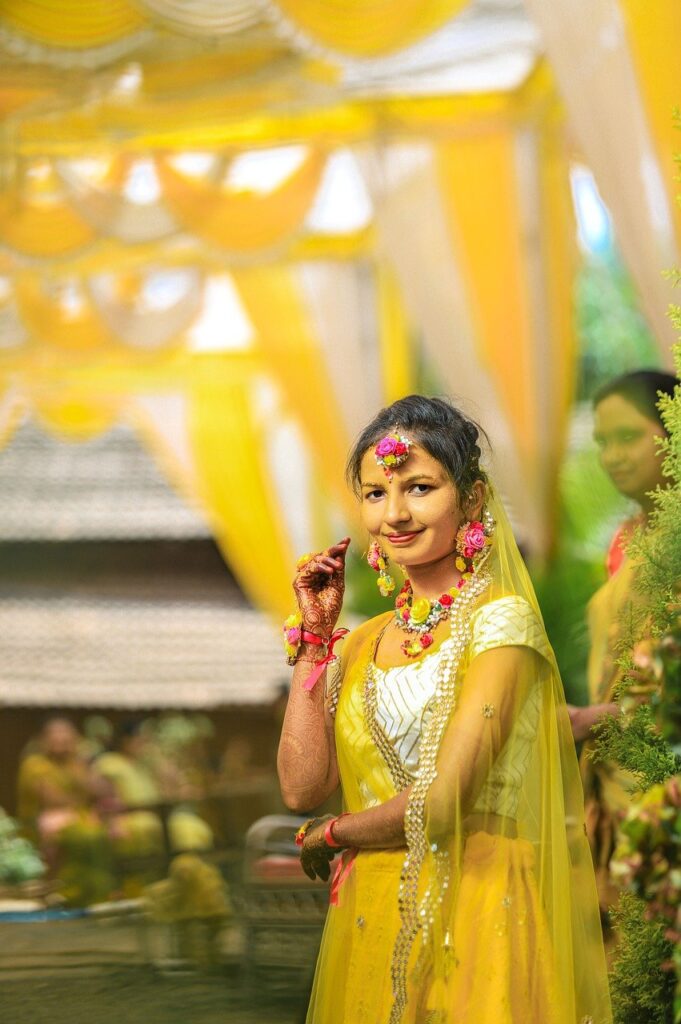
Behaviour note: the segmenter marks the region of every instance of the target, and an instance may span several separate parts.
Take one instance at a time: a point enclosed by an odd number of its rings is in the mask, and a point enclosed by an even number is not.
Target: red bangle
[[[347,812],[334,818],[326,824],[324,835],[326,844],[330,847],[335,849],[345,845],[336,841],[333,835],[333,827],[336,822],[340,820],[340,818],[347,816]]]
[[[301,632],[301,642],[307,643],[318,646],[327,646],[328,640],[312,632],[303,629]]]

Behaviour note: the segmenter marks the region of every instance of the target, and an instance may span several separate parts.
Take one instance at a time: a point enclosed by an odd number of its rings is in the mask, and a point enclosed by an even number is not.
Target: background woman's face
[[[602,400],[596,407],[594,417],[594,438],[598,446],[601,465],[619,492],[625,496],[640,502],[645,499],[645,495],[663,482],[661,465],[662,457],[655,441],[664,435],[664,430],[658,422],[645,416],[633,405],[620,395],[614,394]]]
[[[459,507],[459,498],[457,489],[441,464],[418,445],[414,444],[406,461],[395,470],[390,482],[376,462],[372,448],[365,453],[361,466],[361,512],[363,524],[370,534],[380,542],[382,548],[392,561],[405,566],[426,565],[439,561],[453,553],[457,530],[466,517]]]

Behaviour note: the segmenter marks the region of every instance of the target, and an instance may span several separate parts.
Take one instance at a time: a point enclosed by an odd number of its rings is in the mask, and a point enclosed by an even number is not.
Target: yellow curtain
[[[602,196],[612,214],[619,246],[639,293],[642,307],[658,344],[661,360],[670,362],[670,346],[676,335],[666,312],[674,293],[661,271],[678,263],[679,249],[675,235],[672,208],[674,204],[666,192],[643,94],[643,77],[637,74],[631,41],[625,29],[623,10],[617,0],[525,0],[525,5],[541,31],[545,51],[560,89],[570,121],[570,130],[596,180]],[[670,9],[666,2],[646,4],[635,34],[640,40],[651,31],[659,43],[659,13]],[[661,74],[664,92],[669,82],[665,60],[678,64],[673,38],[669,36],[666,47],[655,50],[656,58],[648,69],[650,76]],[[663,111],[658,115],[664,118],[671,111]],[[663,155],[667,169],[669,153]]]
[[[59,180],[51,163],[43,160],[37,160],[22,168],[20,180],[11,182],[0,194],[0,241],[9,247],[23,254],[41,257],[55,257],[78,249],[93,241],[94,234],[91,228],[69,205],[62,184]]]
[[[298,28],[307,34],[317,43],[336,51],[356,57],[372,57],[404,48],[430,33],[458,14],[468,4],[468,0],[276,0],[276,7]]]
[[[329,493],[345,511],[350,521],[356,514],[355,503],[344,484],[343,469],[350,444],[336,397],[334,385],[316,339],[298,288],[287,265],[274,266],[234,271],[234,276],[239,292],[255,330],[257,344],[270,371],[282,389],[291,411],[301,424],[315,457],[320,477],[325,483]]]
[[[188,230],[221,247],[240,252],[249,252],[280,243],[300,229],[316,193],[325,162],[325,154],[317,150],[311,150],[300,165],[279,187],[268,193],[233,189],[206,179],[197,179],[183,173],[166,158],[159,157],[157,164],[165,199],[169,207]]]
[[[0,18],[9,28],[46,45],[74,49],[82,49],[104,45],[138,30],[144,26],[146,20],[135,4],[122,0],[3,0],[0,4]]]
[[[530,349],[531,315],[522,238],[522,225],[518,199],[515,135],[509,126],[495,133],[472,136],[441,145],[438,150],[442,191],[459,265],[463,273],[482,360],[497,382],[500,398],[515,428],[516,441],[525,455],[530,455],[536,444],[533,410],[534,376]]]
[[[496,386],[498,400],[509,421],[533,493],[544,512],[549,533],[539,546],[550,546],[556,475],[564,444],[566,419],[573,393],[575,348],[571,296],[574,267],[574,228],[569,195],[569,167],[562,127],[548,104],[537,121],[518,126],[508,125],[439,145],[438,153],[441,188],[457,263],[462,274],[470,314],[482,362]]]
[[[681,106],[681,64],[679,57],[681,42],[681,6],[677,0],[656,0],[653,5],[642,0],[619,0],[626,21],[630,45],[650,130],[653,136],[662,177],[666,187],[670,208],[673,212],[677,244],[681,250],[681,209],[677,200],[679,189],[676,166],[673,157],[681,151],[681,136],[673,116],[673,111]]]
[[[264,458],[264,436],[254,408],[252,389],[262,368],[248,360],[226,355],[195,357],[190,386],[190,438],[198,481],[199,495],[221,550],[243,589],[256,606],[282,617],[290,612],[292,603],[291,581],[295,564]]]
[[[390,403],[413,392],[415,388],[414,354],[409,333],[409,326],[400,290],[393,271],[383,263],[379,263],[376,270],[376,279],[380,352],[384,402]]]

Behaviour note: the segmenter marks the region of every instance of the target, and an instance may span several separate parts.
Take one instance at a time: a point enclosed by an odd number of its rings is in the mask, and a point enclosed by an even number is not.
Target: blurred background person
[[[38,845],[52,875],[60,879],[62,894],[70,904],[83,905],[104,899],[110,895],[113,882],[110,845],[106,829],[96,806],[105,793],[104,780],[81,753],[82,738],[74,724],[66,717],[56,716],[46,719],[37,740],[37,749],[27,755],[20,766],[18,781],[18,814],[27,833]]]
[[[656,370],[643,369],[623,374],[608,382],[597,391],[593,400],[595,440],[601,465],[620,494],[635,503],[635,510],[618,528],[609,547],[606,560],[608,579],[589,602],[588,613],[590,645],[587,671],[589,703],[586,707],[569,707],[575,742],[585,741],[581,756],[581,763],[585,792],[587,829],[596,867],[602,911],[614,904],[617,894],[609,875],[608,866],[613,853],[618,820],[631,804],[632,776],[613,763],[591,761],[592,744],[591,729],[607,714],[618,714],[620,709],[613,699],[615,690],[622,677],[619,659],[622,653],[620,646],[626,639],[627,605],[634,610],[639,600],[635,587],[635,560],[628,557],[627,546],[637,527],[645,530],[649,528],[654,504],[650,493],[665,485],[659,441],[667,435],[658,406],[660,393],[671,396],[678,381],[674,375]]]
[[[115,846],[117,854],[124,859],[150,858],[156,861],[156,874],[164,866],[168,852],[211,849],[213,842],[212,831],[199,815],[182,805],[173,806],[183,794],[167,783],[157,770],[159,756],[147,723],[140,720],[128,720],[122,724],[115,734],[113,749],[101,755],[96,762],[97,771],[111,786],[119,807],[115,819]],[[126,875],[125,890],[136,889],[135,878],[140,884],[149,880],[149,873],[154,874],[153,863],[133,871],[134,879]]]

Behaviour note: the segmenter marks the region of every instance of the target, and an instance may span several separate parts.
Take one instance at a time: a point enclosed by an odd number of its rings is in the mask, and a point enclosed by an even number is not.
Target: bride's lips
[[[405,545],[409,543],[423,531],[418,530],[409,533],[389,534],[386,535],[386,539],[390,541],[391,544],[396,545]]]

